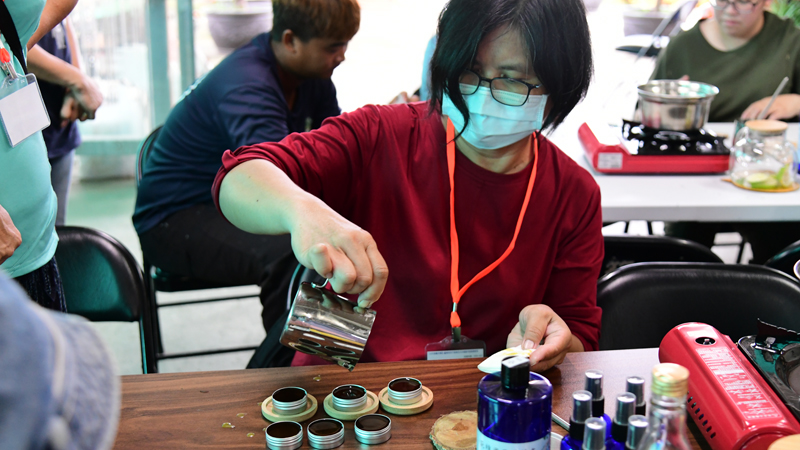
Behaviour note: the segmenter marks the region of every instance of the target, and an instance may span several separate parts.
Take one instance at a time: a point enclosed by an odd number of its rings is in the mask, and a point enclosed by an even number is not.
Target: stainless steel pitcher
[[[346,368],[352,371],[362,354],[376,317],[376,311],[358,307],[355,303],[321,286],[303,281],[299,287],[280,338],[280,343],[300,352],[317,356]]]

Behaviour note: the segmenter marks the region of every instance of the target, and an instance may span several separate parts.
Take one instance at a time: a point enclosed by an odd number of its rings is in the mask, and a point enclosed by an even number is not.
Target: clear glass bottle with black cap
[[[644,396],[644,385],[645,381],[642,377],[636,376],[631,376],[626,379],[626,392],[629,392],[635,395],[637,400],[636,405],[635,414],[640,415],[646,415],[646,399]]]
[[[644,436],[648,425],[647,416],[635,414],[629,417],[628,422],[628,431],[625,446],[625,450],[635,450]]]
[[[608,415],[604,413],[604,409],[605,405],[603,391],[603,373],[599,370],[589,370],[585,372],[585,390],[591,392],[593,397],[592,404],[592,417],[602,418],[606,424],[606,429],[607,437],[610,436],[611,426],[611,419]]]
[[[636,450],[687,450],[691,449],[688,438],[688,433],[686,425],[686,400],[689,372],[685,367],[670,363],[663,363],[657,365],[653,368],[648,426],[645,435]]]
[[[607,448],[613,450],[624,450],[628,429],[628,420],[630,416],[634,414],[635,409],[636,397],[634,394],[626,392],[616,396],[616,406],[615,415],[612,421],[611,435],[607,441]]]
[[[529,358],[524,356],[506,358],[501,364],[501,372],[487,375],[481,381],[478,386],[478,426],[477,449],[499,449],[542,448],[549,445],[552,408],[552,385],[546,378],[536,373],[530,372]]]
[[[606,450],[606,424],[604,420],[600,418],[593,417],[586,421],[584,429],[584,436],[581,448],[583,450]]]
[[[561,450],[581,450],[585,427],[585,422],[591,418],[591,410],[592,394],[588,391],[584,390],[574,391],[572,396],[573,402],[573,408],[570,420],[570,426],[568,435],[563,438],[561,442]]]

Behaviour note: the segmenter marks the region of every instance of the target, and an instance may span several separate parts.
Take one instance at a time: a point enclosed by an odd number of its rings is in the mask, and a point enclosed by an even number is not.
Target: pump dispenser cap
[[[626,379],[626,392],[633,393],[636,397],[636,405],[641,406],[646,404],[646,401],[644,397],[644,384],[645,380],[641,377],[635,376],[631,376]]]
[[[628,418],[628,430],[626,442],[626,449],[636,449],[645,434],[648,425],[648,421],[646,417],[642,415],[633,415]]]
[[[585,372],[585,390],[589,391],[592,395],[594,400],[603,400],[603,373],[598,370],[589,370]]]
[[[591,417],[591,406],[592,396],[591,392],[584,390],[574,391],[572,396],[573,400],[573,413],[572,411],[571,421],[577,423],[585,423],[585,421]]]
[[[503,360],[501,364],[501,378],[502,384],[505,389],[518,390],[527,388],[530,378],[530,362],[527,356],[514,356]]]
[[[605,444],[606,426],[605,421],[601,418],[591,418],[586,421],[582,446],[582,450],[605,450]]]
[[[614,418],[614,422],[623,425],[627,425],[629,417],[634,414],[636,398],[635,394],[627,393],[617,395],[616,400],[616,413]]]

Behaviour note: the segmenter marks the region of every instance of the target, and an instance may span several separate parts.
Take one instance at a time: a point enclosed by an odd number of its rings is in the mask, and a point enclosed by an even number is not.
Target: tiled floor
[[[419,87],[423,51],[428,40],[435,31],[436,19],[445,0],[360,0],[362,7],[362,23],[360,31],[351,42],[346,61],[334,74],[341,106],[346,112],[367,103],[385,103],[401,90],[413,91]],[[630,55],[612,50],[623,36],[620,5],[607,1],[589,16],[595,54],[596,69],[594,82],[586,101],[578,107],[564,127],[574,126],[583,116],[600,114],[614,121],[631,112],[635,101],[634,87],[648,76],[653,62],[645,58],[634,64]],[[163,308],[160,315],[165,347],[170,353],[226,346],[231,347],[257,345],[264,337],[260,316],[261,308],[257,298],[242,300]],[[131,179],[102,181],[74,181],[69,202],[68,224],[85,226],[103,230],[120,240],[141,262],[141,250],[130,220],[135,199],[135,182]],[[110,345],[123,374],[141,373],[137,324],[96,324]],[[249,352],[163,361],[160,365],[161,372],[237,369],[244,367],[250,356]],[[727,262],[735,262],[736,246],[713,248]],[[636,234],[646,234],[645,222],[634,222],[630,232]],[[615,224],[604,230],[610,234],[622,233],[622,224]],[[181,300],[181,295],[160,296],[159,303]],[[119,164],[133,165],[131,158],[121,158]],[[735,242],[737,235],[721,237]],[[663,224],[655,223],[656,232],[663,229]]]

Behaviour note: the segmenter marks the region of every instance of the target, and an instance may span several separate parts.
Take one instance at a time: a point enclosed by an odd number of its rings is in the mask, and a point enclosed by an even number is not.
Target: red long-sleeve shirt
[[[318,131],[290,135],[279,143],[264,143],[226,152],[212,191],[217,202],[221,180],[234,166],[251,159],[270,160],[303,189],[317,196],[336,211],[372,234],[389,268],[389,278],[383,295],[374,306],[377,318],[361,361],[393,361],[425,358],[425,345],[449,335],[452,300],[450,294],[449,187],[446,157],[446,137],[440,114],[428,115],[427,104],[368,106],[326,121]],[[590,175],[545,138],[539,136],[538,172],[531,198],[514,250],[502,264],[463,294],[459,307],[463,335],[486,342],[489,355],[505,347],[507,336],[517,322],[521,309],[530,304],[547,304],[563,319],[587,350],[597,350],[601,311],[596,305],[596,284],[603,257],[602,225],[599,188]],[[455,217],[460,246],[459,278],[461,287],[504,252],[511,241],[533,165],[515,174],[498,174],[479,167],[457,150],[455,177]],[[308,364],[317,359],[299,352],[293,364]]]

